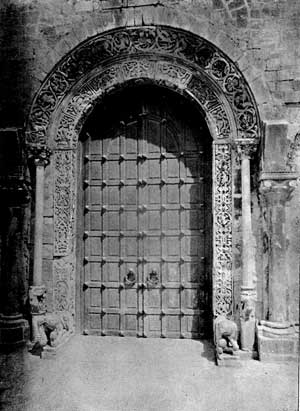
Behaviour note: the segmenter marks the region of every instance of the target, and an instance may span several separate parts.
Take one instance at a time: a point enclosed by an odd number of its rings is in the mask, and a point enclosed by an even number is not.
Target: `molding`
[[[213,240],[213,293],[214,299],[213,303],[215,316],[221,315],[228,316],[232,316],[233,287],[232,270],[232,169],[231,148],[231,144],[213,145],[214,154],[213,163],[213,179],[214,183],[213,192],[213,211],[214,215]]]
[[[283,172],[261,172],[259,176],[259,181],[269,180],[276,181],[290,180],[290,181],[299,179],[299,173],[295,172],[281,171]]]
[[[30,112],[26,136],[28,145],[46,144],[48,140],[47,131],[51,118],[62,101],[87,74],[100,67],[116,66],[114,59],[121,61],[125,58],[144,60],[149,65],[153,59],[166,59],[173,62],[173,67],[160,68],[161,74],[171,80],[174,76],[174,67],[177,72],[176,77],[181,77],[180,85],[186,86],[187,80],[187,74],[182,72],[178,75],[178,66],[188,67],[197,72],[206,74],[207,76],[228,102],[235,120],[239,138],[252,138],[259,139],[260,132],[258,111],[252,94],[243,76],[234,63],[221,51],[215,46],[204,39],[198,36],[186,31],[164,26],[145,26],[117,29],[103,33],[84,42],[74,49],[53,69],[37,94]],[[108,75],[116,84],[122,70],[111,69]],[[186,87],[192,91],[200,87],[191,80],[190,85]],[[214,103],[212,103],[211,109],[216,111],[215,115],[218,122],[220,108],[216,107],[213,109]],[[134,66],[132,62],[127,68],[127,78]],[[207,96],[205,100],[209,99],[209,87],[205,92]],[[139,71],[138,78],[143,77],[143,71]],[[145,72],[149,73],[149,66]]]

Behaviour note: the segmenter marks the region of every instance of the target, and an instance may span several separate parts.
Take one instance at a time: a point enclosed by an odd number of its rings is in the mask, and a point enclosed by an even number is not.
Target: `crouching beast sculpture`
[[[51,347],[57,347],[64,339],[67,335],[71,334],[72,330],[72,318],[71,314],[64,312],[59,313],[48,313],[41,315],[33,316],[33,320],[32,322],[34,339],[33,343],[36,345],[37,343],[40,347],[44,347],[47,345]]]
[[[237,329],[237,325],[232,321],[223,316],[218,316],[214,322],[214,340],[217,360],[222,358],[224,353],[236,355],[239,349],[237,341],[238,330]]]

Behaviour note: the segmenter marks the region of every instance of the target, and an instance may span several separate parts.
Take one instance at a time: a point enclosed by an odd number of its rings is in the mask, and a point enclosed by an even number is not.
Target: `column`
[[[297,174],[288,172],[286,173],[263,173],[261,176],[260,186],[261,204],[263,208],[265,237],[268,239],[268,246],[266,252],[268,277],[267,281],[268,287],[268,314],[266,319],[262,319],[257,327],[258,341],[258,350],[260,360],[297,360],[299,347],[299,337],[294,326],[289,323],[287,294],[288,296],[288,276],[286,262],[287,242],[286,238],[287,234],[285,226],[286,214],[286,207],[297,184]]]
[[[242,197],[242,273],[241,290],[240,294],[241,298],[240,312],[241,332],[241,349],[245,351],[253,351],[255,336],[255,314],[256,292],[256,283],[255,260],[252,229],[251,208],[251,186],[250,163],[251,156],[255,152],[257,145],[255,140],[244,139],[237,141],[237,150],[241,160],[241,175]]]
[[[269,295],[269,313],[268,320],[272,322],[276,322],[284,324],[288,321],[287,293],[288,283],[288,277],[286,269],[286,247],[287,249],[286,239],[285,224],[286,210],[285,206],[297,184],[297,180],[273,180],[267,179],[260,182],[260,193],[263,197],[265,209],[267,235],[269,240],[268,258],[269,274],[269,287],[268,291]]]
[[[29,336],[29,328],[28,321],[23,317],[25,313],[26,285],[26,279],[29,266],[29,254],[27,244],[30,220],[30,198],[29,181],[26,174],[25,156],[23,152],[22,131],[15,129],[0,130],[0,137],[2,141],[2,148],[0,166],[0,209],[1,219],[0,226],[1,244],[0,311],[0,348],[11,348],[25,343]]]
[[[29,296],[32,319],[33,342],[36,342],[39,338],[37,327],[37,317],[45,313],[46,311],[45,299],[46,295],[46,288],[42,282],[43,241],[43,223],[44,201],[44,175],[45,167],[49,164],[51,152],[48,148],[43,146],[38,147],[30,147],[30,153],[29,158],[32,159],[35,169],[35,213],[34,236],[34,253],[33,276],[33,283],[29,290]]]

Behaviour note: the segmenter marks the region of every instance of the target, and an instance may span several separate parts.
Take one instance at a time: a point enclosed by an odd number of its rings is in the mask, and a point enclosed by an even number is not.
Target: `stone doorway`
[[[240,306],[234,301],[233,284],[234,265],[233,256],[233,232],[234,204],[233,184],[237,179],[234,158],[236,149],[242,161],[241,180],[243,188],[243,244],[249,244],[251,233],[250,184],[250,155],[256,148],[260,138],[260,124],[258,112],[253,96],[242,74],[233,62],[218,48],[204,39],[183,30],[163,26],[117,28],[88,39],[73,50],[54,68],[43,84],[33,103],[27,124],[26,139],[27,146],[36,168],[35,244],[32,293],[32,309],[40,313],[47,308],[41,306],[47,289],[48,311],[71,317],[69,329],[82,330],[81,295],[77,273],[81,268],[84,255],[79,256],[76,244],[77,225],[83,219],[77,219],[78,177],[78,149],[82,128],[93,109],[103,97],[129,84],[150,85],[163,87],[193,102],[203,115],[213,141],[211,146],[212,158],[212,263],[212,312],[215,317],[222,316],[233,318]],[[240,296],[246,308],[255,297],[255,287],[251,270],[252,265],[252,254],[246,251],[243,255],[243,276]],[[43,245],[43,216],[44,208],[48,214],[47,220],[52,237],[51,247],[46,249]],[[44,197],[45,186],[51,187],[51,194]]]
[[[201,111],[185,98],[165,88],[144,85],[126,88],[105,97],[98,103],[89,117],[81,133],[79,168],[80,173],[78,219],[84,222],[78,225],[78,249],[81,255],[81,281],[82,329],[85,334],[178,338],[202,338],[211,336],[212,319],[212,141]]]

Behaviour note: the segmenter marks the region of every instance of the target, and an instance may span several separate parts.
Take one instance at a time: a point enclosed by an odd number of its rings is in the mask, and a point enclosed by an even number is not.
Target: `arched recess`
[[[214,238],[213,263],[213,295],[215,315],[231,315],[233,298],[232,279],[232,147],[235,142],[243,141],[256,145],[260,137],[260,128],[258,111],[252,94],[242,74],[228,57],[213,45],[204,39],[185,31],[165,26],[143,26],[116,29],[89,39],[73,50],[51,71],[34,100],[27,125],[26,139],[29,150],[37,152],[47,147],[53,151],[52,162],[54,194],[53,201],[54,246],[53,251],[54,310],[74,312],[75,300],[75,234],[76,164],[77,143],[80,131],[86,117],[100,98],[114,88],[131,81],[148,82],[170,88],[196,101],[205,115],[214,142],[213,173],[214,186],[213,191],[213,225]]]

